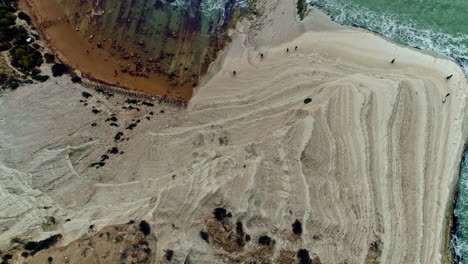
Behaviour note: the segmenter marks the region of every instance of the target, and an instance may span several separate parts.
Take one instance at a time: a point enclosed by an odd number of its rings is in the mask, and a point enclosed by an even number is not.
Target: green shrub
[[[52,66],[52,72],[54,77],[62,76],[62,75],[67,73],[69,72],[69,68],[65,64],[61,64],[57,63]]]
[[[305,14],[305,13],[307,9],[307,2],[306,4],[305,0],[297,0],[297,13],[299,16],[301,21],[302,19],[303,21]]]
[[[44,82],[48,80],[50,77],[46,75],[36,75],[32,76],[33,79],[40,82]]]
[[[23,12],[19,12],[18,14],[18,18],[19,18],[25,21],[29,24],[31,23],[31,19],[27,14]]]
[[[9,78],[7,74],[2,72],[0,74],[0,85],[2,85],[7,82],[8,78]]]
[[[40,66],[43,62],[42,54],[38,51],[28,45],[19,45],[21,46],[16,46],[9,51],[12,57],[12,65],[20,70],[24,72],[28,72],[35,68]]]
[[[0,43],[0,52],[3,51],[9,50],[12,46],[11,45],[9,42],[4,42]]]
[[[5,83],[6,88],[13,90],[17,89],[19,86],[19,82],[18,80],[14,78],[10,78],[6,83],[6,85]]]
[[[55,61],[55,57],[54,55],[49,53],[45,53],[44,56],[46,63],[54,63]]]

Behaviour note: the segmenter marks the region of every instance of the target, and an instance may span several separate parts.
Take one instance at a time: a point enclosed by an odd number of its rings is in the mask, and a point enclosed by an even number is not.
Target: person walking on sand
[[[287,48],[286,50],[287,54],[289,52],[289,48]]]
[[[442,103],[445,103],[448,96],[450,96],[450,93],[447,93],[444,98],[443,97]]]
[[[295,51],[297,51],[298,47],[299,46],[295,46]]]
[[[394,63],[396,59],[397,58],[395,58],[391,60],[390,64],[394,64]]]
[[[264,54],[262,53],[260,53],[261,59],[265,58],[264,57]]]
[[[237,72],[235,71],[233,71],[233,76],[236,76]]]

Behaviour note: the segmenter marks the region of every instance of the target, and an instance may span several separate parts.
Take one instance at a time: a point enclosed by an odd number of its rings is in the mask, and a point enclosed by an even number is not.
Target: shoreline
[[[443,58],[452,61],[458,65],[462,68],[468,83],[468,68],[465,69],[464,65],[463,65],[460,57],[454,57],[446,55],[441,54],[434,51],[419,47],[420,46],[414,46],[407,44],[398,42],[378,32],[365,27],[366,26],[362,26],[355,24],[343,24],[336,22],[331,14],[327,12],[324,8],[317,4],[312,4],[312,3],[307,6],[309,7],[308,12],[312,9],[316,9],[323,13],[330,18],[333,22],[343,26],[348,27],[365,30],[378,35],[387,40],[393,43],[414,49],[426,54],[433,56],[437,58]]]
[[[448,263],[453,263],[455,253],[450,242],[453,234],[453,230],[455,228],[454,212],[457,196],[457,188],[461,167],[460,167],[464,151],[468,147],[467,143],[463,143],[457,164],[458,170],[453,182],[451,190],[450,198],[446,203],[446,215],[443,222],[445,222],[443,232],[446,234],[441,242],[443,245],[440,250],[442,254],[442,259]],[[460,63],[454,58],[431,51],[397,42],[380,33],[359,25],[340,24],[334,20],[330,14],[317,5],[312,5],[307,12],[308,15],[315,10],[321,13],[330,19],[334,23],[352,30],[357,30],[372,34],[383,39],[388,42],[414,51],[440,59],[446,60],[455,63],[464,73],[464,69]],[[468,82],[468,76],[464,74],[464,78],[467,84]],[[465,142],[466,142],[467,136],[465,136]]]
[[[452,238],[457,235],[456,234],[458,230],[457,228],[458,218],[455,214],[454,210],[455,210],[458,200],[459,191],[458,188],[458,180],[455,186],[453,198],[453,201],[451,205],[450,215],[448,215],[449,219],[448,218],[449,224],[448,228],[449,234],[448,241],[449,245],[447,248],[447,255],[450,256],[450,262],[447,263],[454,263],[456,257],[458,257],[456,254],[454,245],[452,242]],[[460,160],[461,161],[462,161],[466,158],[464,155],[467,150],[468,152],[468,143],[465,143]],[[461,169],[461,162],[459,168],[459,175],[460,177]],[[460,256],[461,258],[464,256]]]
[[[453,62],[458,65],[463,69],[462,65],[455,58],[443,55],[430,50],[425,49],[417,46],[413,46],[398,42],[376,31],[370,29],[363,26],[360,26],[356,24],[341,24],[335,21],[331,15],[325,10],[321,7],[317,5],[312,5],[309,10],[309,12],[313,9],[317,10],[325,15],[330,18],[330,20],[339,25],[349,28],[357,30],[363,30],[370,33],[377,35],[387,41],[392,43],[403,47],[412,49],[419,52],[432,56],[436,58],[445,59]],[[467,81],[468,83],[468,76],[466,76]]]

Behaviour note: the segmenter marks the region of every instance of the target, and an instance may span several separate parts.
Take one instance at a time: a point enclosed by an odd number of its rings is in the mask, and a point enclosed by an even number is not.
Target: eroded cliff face
[[[196,85],[200,77],[205,74],[210,64],[216,57],[218,53],[229,41],[226,30],[237,20],[235,19],[241,15],[250,11],[248,5],[235,0],[219,1],[218,7],[211,1],[163,1],[97,0],[58,0],[64,8],[68,20],[80,34],[100,48],[105,49],[137,66],[135,69],[127,69],[134,74],[138,74],[142,72],[154,72],[166,74],[179,84],[187,83]]]

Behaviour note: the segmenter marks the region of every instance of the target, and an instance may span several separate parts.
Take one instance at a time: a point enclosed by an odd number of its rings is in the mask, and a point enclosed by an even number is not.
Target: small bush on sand
[[[61,75],[68,73],[69,71],[69,67],[64,64],[57,63],[52,66],[52,72],[54,77],[63,76]]]

